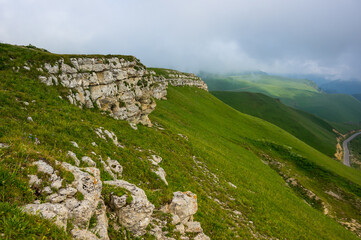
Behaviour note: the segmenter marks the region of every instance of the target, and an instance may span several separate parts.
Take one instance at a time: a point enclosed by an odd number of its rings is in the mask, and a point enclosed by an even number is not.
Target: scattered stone
[[[59,203],[65,200],[66,198],[66,196],[63,196],[56,193],[54,193],[50,195],[46,198],[46,201],[53,203]]]
[[[118,147],[124,148],[124,146],[123,146],[120,144],[119,144],[117,136],[112,132],[107,130],[104,130],[104,132],[111,140],[112,138],[112,140],[115,146],[116,145]]]
[[[175,231],[176,231],[182,234],[186,233],[185,232],[185,228],[183,224],[181,223],[177,225],[176,224]]]
[[[28,66],[23,66],[24,69],[28,71],[30,70],[30,67]]]
[[[70,142],[74,147],[79,148],[78,144],[74,141],[70,141]]]
[[[65,208],[66,206],[70,211],[79,206],[80,204],[80,202],[74,198],[69,198],[67,199],[66,199],[64,203],[65,204]]]
[[[134,130],[138,130],[137,125],[134,123],[129,123],[130,127]]]
[[[77,191],[75,188],[71,187],[66,187],[68,188],[63,188],[59,190],[59,194],[61,195],[70,196],[74,196]]]
[[[210,238],[206,235],[204,233],[200,233],[193,239],[196,240],[210,240]]]
[[[92,142],[91,145],[95,147],[98,146],[95,142]]]
[[[48,164],[44,161],[42,160],[38,160],[40,161],[32,162],[34,163],[32,164],[37,166],[37,170],[40,172],[47,174],[52,175],[54,171],[53,167]]]
[[[66,229],[67,225],[68,213],[68,209],[64,206],[60,204],[57,204],[46,203],[42,204],[29,204],[23,207],[23,211],[27,212],[27,213],[35,215],[39,214],[43,217],[47,219],[52,220],[56,223],[55,224]]]
[[[202,230],[201,225],[199,222],[186,222],[185,224],[186,228],[185,231],[187,232],[198,233],[203,232],[203,228]]]
[[[27,119],[27,121],[32,122],[33,122],[32,116],[31,118],[30,115]]]
[[[237,189],[237,186],[230,182],[228,182],[229,185],[234,188]]]
[[[150,159],[149,157],[149,159],[152,163],[154,165],[158,165],[162,160],[163,159],[159,156],[155,155],[151,155],[152,158]]]
[[[71,151],[68,151],[67,156],[74,160],[75,163],[77,167],[78,166],[80,165],[80,161],[77,157],[75,153]]]
[[[40,185],[42,182],[41,178],[40,180],[36,175],[28,175],[29,179],[30,178],[29,182],[29,186],[40,186]]]
[[[166,180],[166,173],[163,168],[159,167],[158,168],[156,171],[153,172],[157,174],[166,185],[168,185],[168,182]]]
[[[326,191],[325,193],[339,200],[343,199],[337,194],[330,190]]]
[[[101,127],[96,129],[95,128],[95,132],[98,136],[99,137],[105,140],[106,140],[106,138],[104,134],[102,129],[104,128]]]
[[[29,103],[25,101],[26,102],[23,102],[24,105],[29,106]]]
[[[117,178],[117,177],[113,172],[109,166],[102,160],[100,156],[98,157],[100,157],[100,161],[102,165],[104,170],[108,173],[109,173],[109,174],[115,181]]]
[[[73,238],[79,240],[99,240],[99,238],[93,233],[87,230],[83,229],[76,228],[71,231],[71,233]]]
[[[0,143],[0,149],[9,148],[9,145],[4,143]]]
[[[111,160],[108,156],[107,163],[112,171],[120,177],[122,176],[123,167],[120,165],[118,161],[114,160]]]
[[[52,189],[48,186],[47,186],[41,191],[46,194],[50,194],[53,193]]]
[[[188,137],[182,134],[178,134],[179,136],[183,138],[187,141],[188,141]]]
[[[184,223],[191,219],[192,216],[196,213],[198,209],[197,200],[197,196],[191,192],[190,191],[184,192],[179,192],[179,191],[173,193],[173,198],[172,202],[168,205],[165,206],[162,210],[178,216],[180,220],[180,222]]]
[[[61,188],[62,186],[62,181],[63,181],[60,177],[56,177],[52,183],[51,182],[51,187],[57,189]]]
[[[96,167],[96,163],[89,157],[87,156],[83,156],[81,160],[86,163],[90,166],[92,167]]]

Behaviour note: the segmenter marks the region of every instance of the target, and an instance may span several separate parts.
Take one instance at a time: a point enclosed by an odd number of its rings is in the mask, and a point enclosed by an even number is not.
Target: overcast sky
[[[163,67],[194,72],[202,71],[221,72],[257,70],[273,73],[323,74],[331,78],[361,78],[361,0],[182,0],[9,0],[0,0],[0,42],[16,44],[31,44],[58,53],[76,53],[125,54],[134,55],[148,66]]]

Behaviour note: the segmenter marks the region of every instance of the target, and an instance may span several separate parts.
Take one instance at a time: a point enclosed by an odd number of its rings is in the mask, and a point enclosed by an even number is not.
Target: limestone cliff
[[[122,120],[127,120],[133,125],[139,123],[150,126],[152,126],[148,116],[156,107],[156,103],[154,99],[166,99],[168,83],[174,86],[194,86],[203,89],[207,91],[207,85],[198,77],[193,74],[179,72],[174,70],[160,69],[154,69],[148,70],[137,58],[126,56],[113,57],[72,57],[68,63],[61,59],[52,64],[46,63],[39,69],[42,73],[39,79],[44,83],[48,85],[61,85],[69,89],[68,99],[73,104],[90,108],[96,107],[109,113],[112,117]]]

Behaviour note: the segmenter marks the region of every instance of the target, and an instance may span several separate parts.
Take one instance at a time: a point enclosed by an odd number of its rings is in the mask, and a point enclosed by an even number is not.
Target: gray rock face
[[[206,235],[204,233],[200,233],[193,239],[196,240],[210,240],[210,238]]]
[[[198,208],[197,203],[197,196],[188,190],[187,192],[174,192],[172,202],[162,207],[161,210],[166,213],[171,213],[172,217],[171,224],[175,225],[175,231],[181,233],[180,239],[191,239],[185,234],[190,233],[199,233],[194,239],[203,240],[209,240],[210,238],[204,234],[200,222],[193,221],[193,215],[197,212]],[[158,239],[164,239],[162,238],[157,238],[158,235],[162,237],[162,234],[158,233],[156,228],[155,228],[152,235],[153,235]]]
[[[197,195],[196,195],[189,191],[185,192],[174,192],[173,195],[173,199],[171,203],[164,209],[165,211],[170,213],[179,217],[179,221],[183,223],[188,222],[197,211],[198,210],[197,199]],[[173,223],[176,224],[177,222]]]
[[[42,180],[37,177],[37,175],[28,175],[29,179],[29,186],[39,186],[41,184]]]
[[[80,161],[77,157],[75,153],[71,151],[68,151],[67,156],[68,156],[72,159],[73,159],[77,167],[78,166],[80,165]]]
[[[109,157],[107,160],[107,163],[112,171],[114,173],[119,177],[123,176],[122,175],[123,168],[119,163],[119,162],[115,160],[111,160]]]
[[[69,101],[73,104],[90,108],[96,106],[105,111],[108,111],[112,117],[123,120],[127,120],[132,123],[141,123],[145,125],[151,125],[148,115],[155,109],[156,104],[153,98],[158,99],[166,99],[168,83],[174,86],[194,86],[202,89],[207,90],[207,85],[198,77],[193,74],[188,74],[170,70],[167,76],[158,75],[153,71],[149,71],[135,58],[112,57],[104,58],[94,58],[81,57],[70,59],[70,63],[65,63],[62,58],[54,64],[45,63],[43,67],[45,68],[44,76],[39,76],[39,80],[48,85],[61,85],[70,89],[68,97]]]
[[[23,209],[24,211],[34,215],[39,214],[43,217],[47,219],[55,219],[55,224],[66,229],[68,216],[68,209],[62,205],[58,204],[45,203],[43,204],[30,204],[26,205]]]
[[[96,163],[89,157],[87,156],[83,156],[81,160],[86,163],[90,166],[92,167],[96,167]]]
[[[32,214],[39,214],[45,218],[54,220],[57,225],[66,228],[68,220],[72,220],[74,227],[71,231],[72,235],[75,239],[99,239],[108,240],[109,238],[107,234],[108,220],[106,216],[106,211],[104,203],[101,196],[102,183],[100,179],[100,173],[99,169],[92,167],[84,168],[80,168],[64,162],[60,163],[64,169],[71,172],[75,178],[73,182],[65,187],[59,189],[58,193],[52,193],[51,191],[47,191],[48,195],[46,199],[47,203],[42,203],[38,202],[33,204],[29,204],[23,207],[23,210]],[[38,166],[38,171],[46,173],[50,175],[50,181],[62,181],[62,179],[56,175],[52,167],[43,161],[41,160],[34,163]],[[91,216],[95,216],[97,220],[96,225],[93,229],[88,229]],[[82,196],[82,200],[78,200],[73,197],[79,192]]]
[[[168,185],[168,183],[166,179],[166,174],[165,170],[161,167],[158,167],[156,171],[153,172],[156,173],[165,184]]]
[[[107,181],[103,183],[126,189],[131,193],[132,199],[131,203],[129,204],[126,203],[127,195],[119,196],[111,195],[111,204],[118,217],[118,221],[136,236],[139,236],[145,234],[145,230],[151,220],[151,216],[154,209],[154,205],[149,202],[146,195],[144,191],[133,184],[122,180],[118,180],[114,181]]]
[[[52,175],[54,171],[53,167],[48,164],[45,161],[41,160],[40,160],[35,162],[34,161],[33,165],[36,165],[39,172],[46,173],[44,174]]]

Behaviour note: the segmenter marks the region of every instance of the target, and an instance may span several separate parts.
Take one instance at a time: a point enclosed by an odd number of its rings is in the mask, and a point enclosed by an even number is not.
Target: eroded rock
[[[197,195],[189,191],[185,192],[174,192],[173,195],[173,201],[162,210],[178,216],[180,222],[184,223],[191,219],[192,216],[197,212],[198,208],[197,201]]]
[[[146,233],[146,229],[151,220],[151,216],[153,212],[154,205],[149,202],[146,195],[144,191],[133,184],[130,183],[123,180],[118,180],[114,181],[107,181],[103,183],[115,186],[126,189],[131,193],[132,199],[131,203],[129,204],[126,203],[127,195],[119,196],[111,195],[111,201],[112,207],[117,214],[119,223],[126,227],[130,231],[136,236],[140,236]]]

